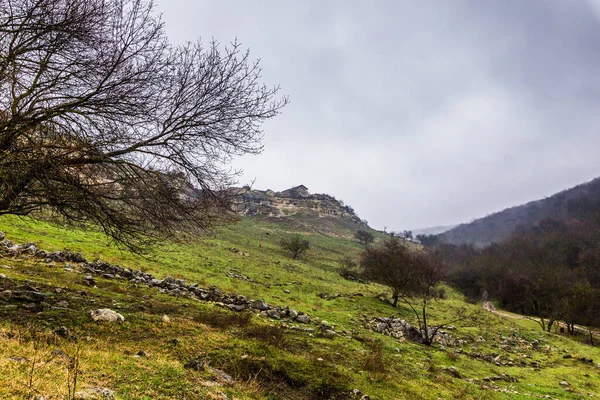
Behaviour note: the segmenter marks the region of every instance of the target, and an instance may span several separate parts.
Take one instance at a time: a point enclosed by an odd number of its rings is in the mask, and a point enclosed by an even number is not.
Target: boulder
[[[301,314],[296,317],[296,321],[300,323],[308,324],[311,322],[311,318],[309,315],[305,314]]]
[[[262,300],[256,300],[251,304],[252,308],[260,310],[269,310],[270,308],[270,307],[267,303]]]
[[[99,309],[97,310],[92,310],[90,313],[92,319],[97,322],[109,322],[111,323],[124,322],[125,318],[120,314],[110,309]]]

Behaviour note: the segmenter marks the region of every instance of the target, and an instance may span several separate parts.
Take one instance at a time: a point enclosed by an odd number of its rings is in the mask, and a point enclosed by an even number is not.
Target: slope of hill
[[[510,235],[519,226],[531,227],[544,218],[555,218],[561,220],[586,217],[581,215],[583,208],[589,208],[600,201],[600,177],[589,182],[579,185],[546,198],[504,210],[476,220],[470,223],[462,224],[439,235],[441,242],[453,244],[471,244],[477,246],[484,246],[494,242],[498,242]]]
[[[0,392],[0,399],[44,398],[187,399],[447,399],[574,398],[600,393],[597,366],[586,359],[600,359],[600,350],[538,329],[535,322],[492,315],[482,316],[479,322],[457,321],[442,341],[429,348],[409,340],[382,334],[392,327],[381,318],[392,316],[415,323],[409,307],[394,308],[379,299],[386,287],[345,280],[338,273],[338,261],[345,256],[358,257],[361,246],[343,235],[328,235],[296,225],[295,220],[258,216],[246,216],[237,224],[222,229],[213,237],[181,243],[165,241],[157,245],[155,254],[149,259],[115,249],[97,232],[66,229],[35,220],[1,217],[0,228],[15,243],[0,242]],[[460,307],[475,310],[482,306],[464,303],[462,296],[447,287],[446,298],[432,304],[431,323],[450,320]],[[299,232],[311,241],[311,251],[299,260],[293,260],[276,245],[282,236]],[[97,323],[90,318],[90,310],[110,308],[124,316],[123,323]],[[79,396],[67,396],[74,383]],[[68,247],[69,252],[51,253]]]

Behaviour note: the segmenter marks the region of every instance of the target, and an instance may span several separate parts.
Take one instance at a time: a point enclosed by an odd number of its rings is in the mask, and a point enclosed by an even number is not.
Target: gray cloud
[[[262,155],[237,159],[233,165],[246,171],[239,181],[244,184],[256,177],[256,187],[280,190],[302,183],[314,192],[326,192],[343,199],[374,226],[401,229],[463,222],[512,205],[542,197],[599,175],[600,115],[600,2],[548,0],[510,1],[308,1],[233,1],[159,0],[169,36],[176,42],[213,37],[225,44],[237,37],[262,63],[266,83],[280,84],[293,101],[279,117],[265,125],[266,147]]]

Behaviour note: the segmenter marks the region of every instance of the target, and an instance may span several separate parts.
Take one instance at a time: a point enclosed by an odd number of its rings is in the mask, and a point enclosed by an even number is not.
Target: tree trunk
[[[399,295],[399,294],[394,293],[396,294],[393,294],[392,298],[393,302],[392,301],[392,306],[396,308],[397,306]]]
[[[546,329],[545,321],[543,317],[540,317],[540,324],[542,328],[543,331],[547,330]]]
[[[429,334],[427,320],[427,312],[426,314],[427,307],[425,301],[422,310],[423,321],[424,339],[424,343],[428,346],[432,345],[433,339],[433,335],[430,339]]]

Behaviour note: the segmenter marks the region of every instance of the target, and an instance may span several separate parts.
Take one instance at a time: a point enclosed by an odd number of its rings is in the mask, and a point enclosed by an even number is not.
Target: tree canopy
[[[299,235],[295,235],[290,237],[285,237],[280,240],[280,244],[281,248],[287,251],[291,252],[293,259],[297,259],[297,257],[307,251],[310,247],[310,243],[308,240],[304,239]]]
[[[371,243],[374,241],[374,237],[372,233],[364,230],[359,230],[355,233],[355,237],[361,244],[366,245]]]
[[[261,152],[263,145],[262,123],[276,116],[289,100],[279,94],[279,87],[268,87],[261,83],[261,68],[236,41],[225,47],[214,41],[204,46],[200,41],[177,47],[168,42],[161,19],[155,15],[153,0],[8,0],[0,3],[0,214],[26,215],[39,210],[71,222],[96,224],[116,241],[135,250],[148,236],[209,228],[227,207],[227,189],[236,173],[227,166],[233,156]]]

